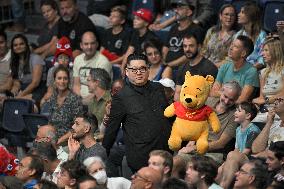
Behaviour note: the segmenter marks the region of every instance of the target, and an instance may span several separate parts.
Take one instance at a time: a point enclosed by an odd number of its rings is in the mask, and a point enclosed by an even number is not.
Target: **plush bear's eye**
[[[185,89],[187,86],[184,86]]]
[[[196,97],[197,99],[197,94]]]
[[[185,97],[185,94],[184,95]]]

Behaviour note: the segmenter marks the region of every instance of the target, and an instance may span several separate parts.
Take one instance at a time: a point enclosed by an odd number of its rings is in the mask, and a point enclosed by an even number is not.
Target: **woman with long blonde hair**
[[[262,55],[267,66],[262,71],[261,69],[260,80],[260,95],[257,99],[253,99],[253,103],[260,105],[265,103],[271,106],[277,98],[282,97],[284,96],[284,61],[283,48],[281,45],[280,39],[275,37],[270,37],[265,40]]]

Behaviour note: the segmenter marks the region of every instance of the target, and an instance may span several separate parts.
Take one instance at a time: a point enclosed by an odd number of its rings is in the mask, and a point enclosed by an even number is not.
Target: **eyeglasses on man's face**
[[[137,68],[133,67],[135,68],[127,67],[126,69],[131,71],[133,73],[137,74],[139,70],[140,73],[145,73],[148,69],[148,67],[144,66],[143,67]]]

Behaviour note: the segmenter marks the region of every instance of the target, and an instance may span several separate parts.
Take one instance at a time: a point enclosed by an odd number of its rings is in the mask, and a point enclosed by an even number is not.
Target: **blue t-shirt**
[[[236,132],[236,139],[235,148],[239,149],[240,153],[241,151],[242,153],[245,148],[249,148],[250,149],[252,145],[252,143],[257,136],[260,132],[260,130],[255,124],[251,123],[250,123],[248,127],[243,131],[241,130],[241,126],[237,127]]]
[[[243,67],[237,71],[234,71],[234,66],[233,62],[229,62],[227,63],[222,65],[219,70],[217,76],[216,81],[220,83],[221,84],[234,80],[238,82],[242,88],[247,85],[249,86],[258,87],[259,87],[259,79],[257,69],[252,66],[251,64],[247,63],[245,63]]]

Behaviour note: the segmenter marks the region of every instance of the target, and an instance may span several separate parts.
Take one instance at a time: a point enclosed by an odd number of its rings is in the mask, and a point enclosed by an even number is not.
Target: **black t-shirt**
[[[196,65],[192,66],[191,67],[189,63],[186,63],[180,66],[178,70],[177,81],[176,85],[181,85],[184,83],[186,71],[188,71],[192,74],[190,75],[200,75],[204,77],[205,77],[208,75],[210,75],[216,78],[218,72],[218,68],[212,62],[205,58],[202,58],[200,62]]]
[[[124,3],[122,0],[88,0],[87,13],[88,15],[97,14],[101,14],[107,16],[109,16],[111,8],[117,5],[120,5]]]
[[[136,53],[140,54],[143,53],[144,42],[149,40],[155,38],[158,40],[158,38],[153,32],[148,30],[144,35],[140,37],[139,34],[140,33],[136,30],[135,30],[132,35],[130,43],[130,46],[133,46],[135,50],[135,54]]]
[[[130,37],[131,37],[131,33],[128,29],[124,28],[121,32],[117,34],[113,34],[112,32],[112,28],[111,28],[107,30],[106,31],[105,38],[106,39],[102,40],[102,46],[106,49],[113,53],[114,53],[119,56],[122,56],[126,51],[129,45]]]
[[[93,23],[87,16],[80,12],[79,11],[77,18],[71,23],[63,21],[63,20],[61,17],[58,24],[58,33],[57,37],[60,38],[63,36],[65,36],[69,38],[71,42],[72,51],[73,50],[80,50],[80,45],[81,37],[85,31],[91,31],[95,32],[95,27]]]
[[[37,40],[39,47],[40,47],[50,42],[53,36],[56,36],[58,33],[58,21],[53,27],[49,29],[46,23],[46,25],[45,25],[41,31],[41,32]]]
[[[167,46],[169,49],[166,59],[166,62],[169,62],[177,59],[184,55],[183,48],[183,38],[186,34],[190,34],[190,33],[195,35],[200,43],[202,44],[202,43],[204,36],[204,31],[199,25],[192,23],[190,26],[183,30],[178,30],[179,25],[177,24],[173,26],[169,32],[167,42]]]

